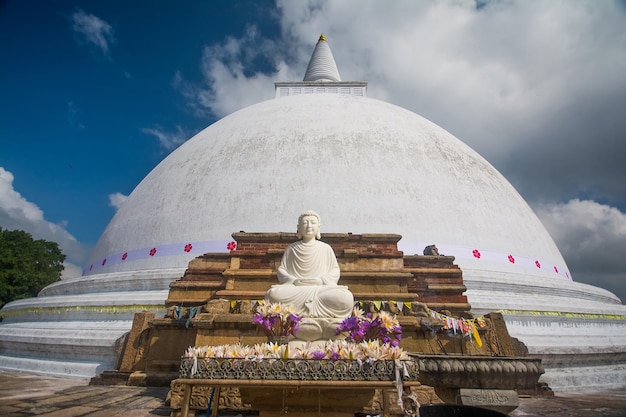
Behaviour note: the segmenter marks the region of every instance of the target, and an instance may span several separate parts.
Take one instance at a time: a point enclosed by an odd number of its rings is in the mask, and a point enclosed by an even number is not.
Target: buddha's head
[[[317,240],[321,238],[320,230],[321,226],[321,219],[319,215],[315,212],[311,210],[307,210],[301,214],[298,219],[297,232],[297,237],[301,239],[306,236],[311,232]]]

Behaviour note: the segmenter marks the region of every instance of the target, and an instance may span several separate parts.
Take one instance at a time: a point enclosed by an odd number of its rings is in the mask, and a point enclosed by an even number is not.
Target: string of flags
[[[182,322],[183,316],[185,316],[185,311],[188,311],[188,317],[185,324],[185,328],[189,328],[192,318],[196,316],[197,313],[200,313],[202,307],[191,307],[187,308],[179,306],[173,306],[174,317],[178,322]]]
[[[452,335],[457,335],[471,338],[478,347],[481,347],[483,343],[478,330],[486,328],[487,324],[483,317],[473,318],[464,318],[452,317],[427,308],[426,309],[429,315],[433,318],[440,320],[443,324],[442,330],[446,331]],[[407,301],[403,302],[375,300],[377,301],[357,301],[356,305],[360,308],[364,308],[366,303],[374,305],[377,310],[383,309],[387,306],[394,307],[400,311],[405,307],[411,311],[413,303]],[[181,322],[184,316],[188,315],[185,325],[187,329],[191,323],[191,319],[201,312],[201,307],[193,307],[185,308],[178,306],[173,306],[174,315],[178,322]],[[230,300],[230,306],[231,310],[236,308],[238,300]],[[254,309],[260,300],[252,301],[252,309]]]
[[[483,344],[478,330],[486,327],[486,323],[485,319],[481,317],[472,319],[451,317],[446,315],[429,309],[431,317],[441,320],[443,323],[443,330],[446,330],[449,334],[459,335],[463,337],[471,337],[476,345],[480,348]]]
[[[483,343],[478,330],[486,328],[487,324],[483,317],[469,319],[467,318],[461,318],[451,317],[433,310],[426,308],[430,316],[443,322],[443,329],[450,334],[457,335],[464,337],[470,337],[477,346],[481,347]],[[411,311],[413,302],[384,301],[380,301],[368,301],[367,303],[373,304],[379,311],[388,304],[392,304],[400,311],[405,307]],[[362,308],[366,302],[360,301],[356,303]]]

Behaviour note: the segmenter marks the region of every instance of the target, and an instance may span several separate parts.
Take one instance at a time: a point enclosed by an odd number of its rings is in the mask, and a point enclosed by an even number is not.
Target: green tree
[[[63,263],[66,257],[59,248],[57,243],[44,240],[34,240],[31,235],[21,230],[9,231],[0,227],[0,307],[11,301],[36,296],[45,286],[60,280],[61,273],[64,268]]]

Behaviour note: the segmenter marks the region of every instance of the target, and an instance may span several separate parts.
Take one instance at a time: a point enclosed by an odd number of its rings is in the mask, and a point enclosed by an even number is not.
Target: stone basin
[[[299,417],[315,417],[321,415],[328,417],[350,417],[371,403],[376,393],[376,388],[397,389],[397,377],[407,386],[418,384],[418,366],[414,360],[353,360],[307,359],[287,358],[283,359],[267,358],[217,358],[213,357],[197,358],[181,358],[180,379],[173,383],[188,385],[188,393],[181,407],[185,416],[190,404],[194,402],[192,387],[200,384],[220,387],[236,386],[243,402],[259,412],[259,417],[271,417],[296,412]]]
[[[418,381],[418,366],[415,360],[350,360],[304,359],[289,358],[281,359],[231,358],[222,358],[208,357],[195,359],[186,357],[181,359],[180,372],[180,378],[213,379],[272,380],[369,381],[395,381],[397,374],[402,376],[403,381]]]
[[[482,356],[440,355],[429,355],[415,354],[411,355],[417,364],[419,375],[418,379],[422,384],[434,387],[436,393],[445,403],[470,406],[476,406],[507,414],[519,406],[518,391],[534,389],[544,369],[539,358],[523,357]]]
[[[438,388],[470,388],[512,390],[520,390],[533,389],[537,383],[540,376],[544,373],[544,369],[539,358],[525,357],[443,355],[435,355],[413,354],[412,357],[418,365],[418,379],[422,384]]]

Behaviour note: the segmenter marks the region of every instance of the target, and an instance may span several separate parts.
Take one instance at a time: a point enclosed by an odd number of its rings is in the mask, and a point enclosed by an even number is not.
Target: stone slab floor
[[[10,416],[77,417],[81,416],[96,417],[122,416],[135,417],[170,416],[169,406],[165,404],[168,388],[161,387],[89,386],[87,380],[79,379],[44,377],[35,375],[0,371],[0,416]],[[577,393],[558,393],[553,397],[520,398],[521,406],[510,414],[515,417],[626,417],[626,387],[619,390]]]

